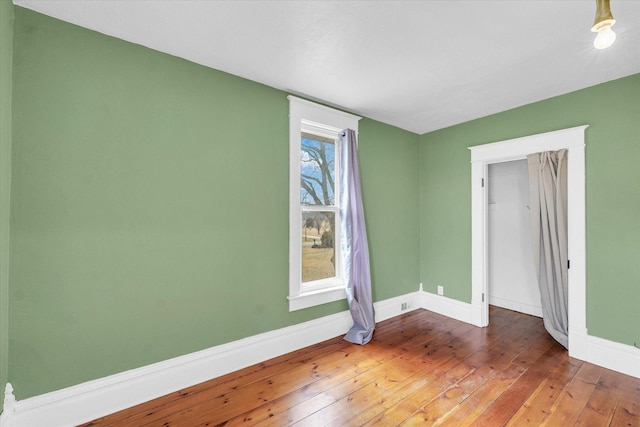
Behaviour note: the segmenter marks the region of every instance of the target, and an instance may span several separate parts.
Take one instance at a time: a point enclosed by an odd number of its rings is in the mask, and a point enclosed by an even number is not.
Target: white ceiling
[[[618,78],[640,72],[640,0],[610,0],[618,39],[612,47],[599,51],[592,47],[594,35],[590,30],[595,14],[595,0],[407,1],[256,1],[139,0],[14,0],[15,4],[85,27],[334,106],[421,134]]]

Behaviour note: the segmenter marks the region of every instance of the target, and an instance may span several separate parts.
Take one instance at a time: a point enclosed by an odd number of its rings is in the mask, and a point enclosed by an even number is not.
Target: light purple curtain
[[[372,297],[368,244],[365,226],[362,198],[356,136],[355,131],[348,129],[340,133],[340,145],[341,149],[340,164],[341,177],[340,181],[341,221],[341,248],[344,265],[347,300],[353,320],[353,325],[344,338],[347,341],[358,344],[367,344],[371,339],[375,328],[374,311]]]
[[[545,152],[528,155],[530,194],[530,209],[532,225],[532,239],[535,267],[537,271],[541,298],[544,326],[551,336],[566,348],[568,348],[568,260],[567,207],[567,150],[562,150],[555,152]]]

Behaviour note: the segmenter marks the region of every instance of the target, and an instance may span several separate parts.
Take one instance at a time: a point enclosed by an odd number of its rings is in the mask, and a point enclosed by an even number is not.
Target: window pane
[[[317,205],[330,206],[335,204],[334,190],[335,166],[335,140],[303,132],[301,134],[301,205]]]
[[[335,277],[335,249],[334,245],[335,237],[335,214],[332,212],[306,212],[302,211],[302,273],[301,282],[307,282]]]

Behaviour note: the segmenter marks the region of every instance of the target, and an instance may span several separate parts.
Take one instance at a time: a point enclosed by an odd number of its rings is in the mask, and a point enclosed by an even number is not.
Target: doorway
[[[531,218],[529,206],[529,178],[527,160],[515,160],[507,162],[488,164],[488,179],[486,183],[488,194],[488,253],[488,278],[487,295],[489,304],[542,318],[541,298],[533,259],[531,236]]]
[[[471,155],[472,236],[472,323],[481,327],[487,326],[489,322],[488,273],[488,189],[484,182],[489,180],[488,169],[490,164],[526,159],[527,154],[568,149],[568,251],[571,264],[568,277],[569,297],[569,355],[583,360],[586,356],[586,264],[585,241],[585,130],[589,125],[577,127],[477,146],[469,147]]]

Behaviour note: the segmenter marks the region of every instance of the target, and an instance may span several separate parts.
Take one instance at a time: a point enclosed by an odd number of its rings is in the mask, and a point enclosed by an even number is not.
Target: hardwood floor
[[[567,352],[544,332],[541,319],[491,306],[489,328],[479,328],[423,310],[417,310],[378,324],[372,342],[364,346],[349,344],[339,337],[279,357],[93,421],[83,426],[226,426],[394,426],[398,425],[495,426],[640,426],[640,380],[568,357]]]

